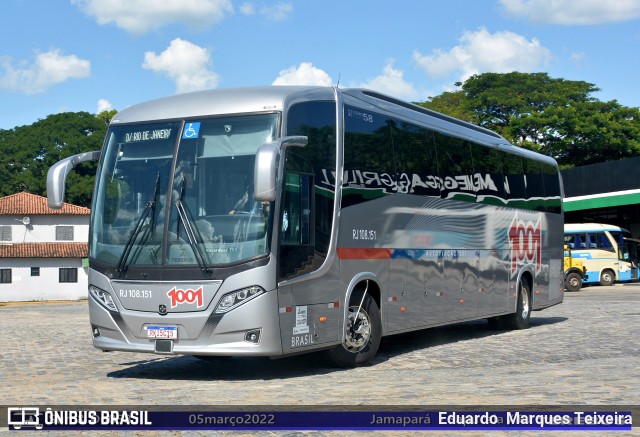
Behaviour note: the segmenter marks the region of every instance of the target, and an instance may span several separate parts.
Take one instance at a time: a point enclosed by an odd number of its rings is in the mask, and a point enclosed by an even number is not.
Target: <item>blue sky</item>
[[[640,0],[302,0],[2,0],[0,7],[0,130],[31,124],[56,112],[85,111],[96,113],[105,109],[122,109],[139,102],[168,95],[202,89],[279,84],[334,85],[339,81],[341,87],[367,87],[408,101],[420,101],[455,88],[454,83],[483,72],[547,72],[553,77],[591,82],[603,90],[594,96],[602,100],[618,100],[622,105],[640,107],[640,94],[636,86],[640,69]]]

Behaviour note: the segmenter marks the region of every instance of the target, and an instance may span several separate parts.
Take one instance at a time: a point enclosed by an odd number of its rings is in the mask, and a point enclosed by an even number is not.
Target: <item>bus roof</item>
[[[330,87],[290,86],[266,86],[264,87],[253,87],[209,90],[180,94],[157,99],[134,105],[117,113],[111,123],[113,124],[201,117],[216,115],[268,112],[282,110],[288,103],[298,100],[318,99],[323,100],[335,100],[334,90]]]
[[[406,119],[448,134],[495,147],[557,167],[556,161],[549,157],[511,145],[505,138],[490,130],[437,112],[432,110],[366,89],[341,89],[333,87],[309,86],[264,86],[208,90],[175,95],[140,103],[118,112],[110,124],[130,123],[179,119],[188,119],[218,115],[241,114],[281,111],[289,105],[298,102],[312,100],[333,101],[339,95],[345,103],[364,106]]]
[[[616,231],[629,232],[625,229],[614,225],[603,224],[597,223],[581,223],[575,224],[564,224],[564,232],[569,233],[590,232],[597,231],[601,232],[608,231]]]

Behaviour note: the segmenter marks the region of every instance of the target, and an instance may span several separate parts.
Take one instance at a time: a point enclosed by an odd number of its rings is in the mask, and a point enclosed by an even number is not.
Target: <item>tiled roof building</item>
[[[62,208],[58,210],[50,209],[47,203],[47,198],[25,192],[21,192],[16,194],[11,195],[0,198],[0,215],[90,215],[90,209],[74,205],[68,203],[64,203]]]
[[[0,258],[86,258],[88,254],[88,243],[84,242],[70,242],[66,243],[54,242],[47,242],[43,243],[0,243]]]
[[[88,234],[90,209],[66,203],[58,210],[49,209],[46,197],[22,192],[0,198],[0,302],[14,301],[74,299],[86,297],[88,280],[83,261],[88,255]]]

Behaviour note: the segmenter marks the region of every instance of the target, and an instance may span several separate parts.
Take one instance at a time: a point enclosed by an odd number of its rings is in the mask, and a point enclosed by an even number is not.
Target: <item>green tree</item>
[[[49,167],[60,159],[79,153],[100,149],[106,133],[107,126],[104,121],[95,115],[85,112],[63,113],[51,115],[30,125],[7,130],[0,130],[0,148],[3,152],[0,156],[0,177],[3,183],[0,187],[0,195],[7,195],[22,191],[40,195],[46,195],[46,177]],[[75,168],[70,174],[67,183],[66,201],[83,206],[90,206],[96,167],[95,163],[84,163]]]
[[[472,76],[463,83],[456,84],[461,90],[447,93],[431,99],[422,105],[478,124],[499,133],[515,144],[556,158],[561,166],[569,167],[640,155],[640,109],[621,106],[617,101],[601,102],[591,95],[600,89],[587,82],[552,78],[546,73],[525,73],[513,72],[504,74],[488,73]]]
[[[97,114],[97,117],[101,120],[107,125],[111,122],[112,118],[116,115],[118,111],[114,109],[106,111],[103,111]]]
[[[467,103],[466,105],[467,98],[464,92],[460,90],[461,91],[455,91],[445,92],[437,96],[432,97],[431,96],[427,102],[417,102],[416,104],[459,119],[467,121],[472,123],[479,124],[479,120],[473,112],[469,109]],[[455,85],[459,86],[462,85],[458,83]]]

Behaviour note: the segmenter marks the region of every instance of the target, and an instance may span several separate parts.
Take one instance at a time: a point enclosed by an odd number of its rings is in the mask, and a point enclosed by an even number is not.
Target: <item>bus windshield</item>
[[[133,265],[197,265],[201,267],[234,264],[266,254],[269,250],[272,209],[270,204],[255,201],[252,190],[255,153],[261,144],[276,139],[278,114],[262,114],[159,123],[112,126],[109,131],[102,152],[103,156],[94,197],[90,257],[122,271]]]

